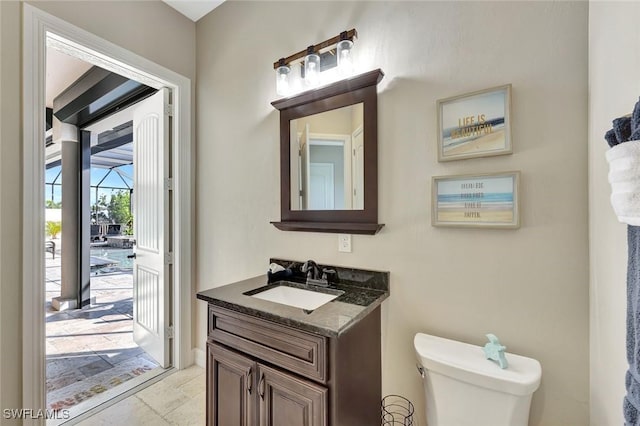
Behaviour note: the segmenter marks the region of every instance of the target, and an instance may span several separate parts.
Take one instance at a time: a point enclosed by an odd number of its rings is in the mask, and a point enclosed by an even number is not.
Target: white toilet
[[[502,369],[494,362],[486,359],[482,347],[420,333],[414,337],[414,344],[425,389],[427,422],[428,426],[524,426],[528,424],[529,412],[532,395],[539,386],[541,378],[541,366],[537,360],[507,353],[508,369]]]

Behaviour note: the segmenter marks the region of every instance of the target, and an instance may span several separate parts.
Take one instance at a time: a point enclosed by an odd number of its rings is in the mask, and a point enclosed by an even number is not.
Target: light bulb
[[[290,67],[285,64],[283,59],[281,58],[279,66],[276,70],[276,93],[281,96],[287,96],[290,92],[289,76],[290,72]]]
[[[339,74],[344,77],[353,74],[353,68],[354,70],[352,54],[353,41],[346,39],[338,42],[337,47],[337,65]]]
[[[300,92],[302,89],[302,82],[301,71],[302,67],[300,63],[291,66],[291,72],[289,75],[289,80],[290,94]]]
[[[307,54],[305,58],[305,81],[306,85],[310,87],[316,87],[319,83],[320,61],[320,57],[314,50],[314,46],[309,46],[307,50]]]

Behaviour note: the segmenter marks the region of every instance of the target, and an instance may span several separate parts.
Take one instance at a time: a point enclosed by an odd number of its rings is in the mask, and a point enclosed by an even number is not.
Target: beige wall
[[[20,4],[16,2],[0,2],[1,13],[0,34],[0,90],[2,94],[0,101],[0,114],[2,121],[0,128],[0,193],[2,201],[0,205],[0,326],[0,349],[2,361],[0,365],[0,407],[19,408],[21,399],[21,348],[22,342],[20,325],[21,311],[20,271],[21,255],[21,222],[20,208],[22,201],[20,166],[21,159],[20,98],[20,58],[19,54],[20,26]]]
[[[590,399],[591,425],[623,424],[622,401],[625,393],[624,379],[627,366],[625,349],[626,277],[627,254],[626,225],[618,222],[609,201],[610,187],[607,181],[608,168],[605,153],[608,147],[602,135],[611,127],[611,121],[615,118],[631,112],[640,92],[640,29],[637,25],[640,15],[640,3],[635,2],[623,3],[591,1],[589,9],[589,224],[590,248],[590,362],[591,394]]]
[[[21,408],[22,329],[22,300],[21,287],[22,243],[21,239],[22,225],[22,184],[21,93],[21,39],[22,31],[21,2],[0,1],[1,17],[0,33],[1,49],[0,80],[2,125],[0,129],[0,193],[2,197],[0,216],[0,339],[1,360],[0,367],[0,408]],[[30,4],[162,65],[195,81],[195,24],[162,2],[103,2],[89,1],[53,2],[30,2]]]
[[[469,2],[339,2],[264,2],[229,1],[197,23],[198,205],[198,289],[206,289],[265,272],[269,255],[391,271],[391,298],[383,304],[383,392],[403,394],[416,403],[419,417],[423,419],[423,392],[415,367],[412,339],[416,332],[426,332],[481,345],[487,332],[496,333],[511,351],[539,359],[543,367],[543,383],[533,399],[531,425],[583,425],[589,422],[587,159],[587,2]],[[377,236],[353,236],[353,253],[337,253],[337,235],[277,231],[268,221],[279,220],[278,113],[269,103],[276,98],[272,62],[354,26],[360,33],[355,45],[362,71],[381,67],[387,76],[379,86],[379,174],[380,222],[387,224]],[[514,155],[443,163],[436,162],[436,99],[512,82]],[[430,226],[430,180],[433,175],[522,170],[522,228],[515,231],[434,228]],[[206,326],[205,303],[197,302],[197,344],[204,349]]]
[[[190,20],[159,0],[149,1],[92,1],[26,1],[30,4],[109,41],[189,78],[195,78],[195,24]]]
[[[310,125],[310,133],[335,134],[346,135],[351,135],[352,131],[352,107],[346,107],[317,114],[307,117],[303,117],[296,120],[297,131],[300,132],[304,129],[306,123]]]

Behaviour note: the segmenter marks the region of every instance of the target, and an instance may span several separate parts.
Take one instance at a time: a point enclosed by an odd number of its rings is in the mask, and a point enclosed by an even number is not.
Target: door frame
[[[309,132],[308,141],[315,140],[314,145],[318,146],[322,145],[337,146],[343,146],[343,184],[345,189],[350,188],[348,197],[347,195],[347,191],[344,192],[344,209],[349,210],[352,208],[352,195],[353,191],[352,180],[352,163],[351,159],[352,141],[352,135],[347,134],[317,133]]]
[[[182,369],[194,363],[191,337],[192,259],[192,216],[193,186],[191,124],[191,80],[181,75],[28,4],[23,3],[23,50],[22,54],[23,100],[23,316],[22,374],[23,378],[23,407],[43,410],[46,405],[45,366],[44,269],[44,191],[45,75],[47,38],[72,55],[111,71],[135,79],[155,88],[166,87],[171,88],[173,105],[172,154],[174,208],[172,217],[174,258],[173,266],[172,317],[175,333],[172,343],[174,368]],[[26,419],[24,424],[41,424],[42,420]]]

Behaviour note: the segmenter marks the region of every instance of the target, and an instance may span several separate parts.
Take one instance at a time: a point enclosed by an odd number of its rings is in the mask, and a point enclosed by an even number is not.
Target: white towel
[[[640,226],[640,140],[621,143],[609,149],[606,153],[606,157],[609,164],[609,170],[608,179],[612,189],[611,203],[619,221],[631,225]]]
[[[272,273],[276,273],[282,271],[286,270],[285,269],[284,267],[280,265],[275,263],[271,263],[269,266],[269,271]]]

